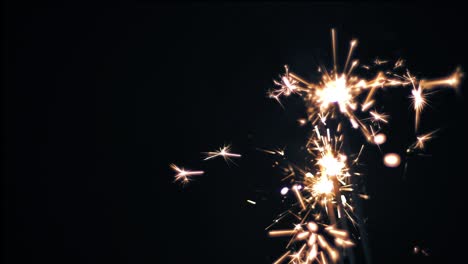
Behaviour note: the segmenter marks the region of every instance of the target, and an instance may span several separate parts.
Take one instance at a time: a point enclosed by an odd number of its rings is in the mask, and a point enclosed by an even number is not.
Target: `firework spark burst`
[[[391,122],[390,115],[378,111],[376,94],[388,87],[408,87],[414,114],[414,126],[417,133],[423,110],[429,105],[428,96],[433,89],[441,87],[458,87],[462,74],[459,68],[448,77],[430,80],[419,79],[414,76],[404,67],[405,61],[400,58],[395,62],[378,58],[368,65],[360,65],[358,60],[352,57],[358,43],[355,39],[351,41],[344,65],[340,71],[337,62],[336,33],[333,28],[331,32],[332,42],[333,66],[330,70],[323,66],[318,67],[319,78],[314,82],[305,80],[285,66],[285,73],[272,83],[277,87],[268,92],[269,97],[275,100],[283,107],[282,98],[292,96],[299,96],[305,103],[307,116],[298,120],[300,126],[312,125],[313,130],[304,147],[306,151],[306,165],[299,166],[287,160],[284,149],[256,149],[281,159],[282,163],[275,162],[273,166],[279,166],[285,174],[281,181],[285,183],[280,192],[283,197],[294,196],[294,202],[289,209],[279,214],[267,228],[271,237],[291,237],[285,251],[273,264],[284,263],[335,263],[343,257],[342,253],[360,243],[365,251],[365,242],[357,242],[365,240],[363,221],[356,212],[356,199],[368,200],[370,195],[364,193],[354,179],[361,175],[356,169],[364,144],[356,155],[347,153],[343,150],[344,140],[344,128],[347,124],[360,131],[368,143],[374,144],[379,147],[387,141],[387,136],[380,131]],[[241,158],[240,154],[232,153],[229,144],[218,150],[206,153],[205,161],[219,157],[228,162],[232,158]],[[175,181],[188,182],[191,176],[202,175],[204,171],[189,171],[171,164],[171,168],[176,172]],[[425,145],[434,135],[435,131],[415,137],[417,141],[410,146],[407,150],[424,149]],[[386,153],[383,158],[384,164],[389,167],[398,167],[402,159],[395,153]],[[286,229],[269,230],[274,226],[282,224],[288,217],[292,217],[293,221],[288,223]],[[359,234],[353,234],[347,223],[351,223]],[[254,206],[256,201],[246,200]]]
[[[352,39],[346,61],[342,71],[338,71],[336,52],[336,32],[332,29],[333,55],[333,69],[329,71],[323,66],[319,66],[320,81],[315,83],[307,81],[290,71],[288,66],[285,66],[286,72],[281,78],[282,82],[274,81],[278,88],[269,92],[270,97],[278,101],[282,98],[295,94],[300,95],[305,101],[309,115],[308,120],[314,124],[320,119],[324,123],[324,116],[334,117],[339,113],[348,119],[354,129],[360,129],[369,143],[373,139],[370,126],[366,121],[389,123],[386,115],[370,110],[376,103],[375,95],[377,91],[387,87],[397,87],[412,86],[411,97],[413,101],[415,116],[415,127],[418,128],[421,112],[427,104],[426,92],[438,87],[458,87],[462,74],[459,68],[449,77],[431,80],[419,80],[412,76],[408,70],[402,75],[392,70],[401,70],[403,66],[403,59],[397,60],[392,69],[376,72],[374,78],[367,79],[354,73],[359,64],[359,60],[352,60],[352,55],[357,45],[357,41]],[[386,65],[388,61],[376,59],[374,65]],[[358,117],[367,113],[372,117],[367,119]],[[371,70],[373,68],[365,65],[365,69]]]
[[[404,68],[404,60],[400,58],[392,65],[389,60],[375,59],[372,65],[382,67],[388,66],[392,69],[376,71],[373,78],[360,77],[356,72],[360,61],[351,59],[353,52],[357,46],[357,40],[352,40],[342,71],[338,71],[336,45],[336,31],[332,29],[333,68],[329,70],[322,66],[319,67],[320,82],[309,82],[290,71],[288,66],[285,66],[286,72],[281,78],[281,82],[273,81],[279,88],[269,91],[270,97],[280,102],[281,97],[287,97],[293,95],[300,96],[305,102],[307,118],[298,120],[300,125],[304,126],[308,123],[314,127],[314,132],[307,141],[306,148],[310,157],[309,161],[311,165],[304,168],[288,165],[284,171],[288,174],[284,179],[291,179],[292,186],[283,188],[292,190],[297,201],[292,208],[280,214],[267,229],[275,225],[289,214],[301,222],[292,230],[269,231],[270,236],[286,235],[292,237],[286,248],[287,252],[276,260],[275,264],[281,263],[289,259],[289,263],[321,263],[336,262],[340,257],[338,247],[350,247],[355,245],[349,235],[344,217],[353,223],[362,236],[362,227],[356,224],[363,221],[354,213],[353,196],[366,200],[370,199],[368,195],[361,192],[351,179],[361,174],[355,172],[351,173],[351,166],[357,164],[364,145],[352,161],[348,157],[341,149],[344,138],[340,132],[343,126],[342,119],[347,119],[352,128],[360,130],[367,141],[379,146],[385,143],[387,139],[386,135],[379,132],[383,125],[389,124],[390,115],[375,110],[377,104],[376,93],[386,87],[412,87],[410,96],[415,114],[415,131],[417,131],[422,111],[428,104],[427,96],[429,91],[438,87],[458,87],[462,73],[458,68],[450,77],[431,80],[419,80]],[[318,234],[318,228],[304,230],[301,226],[313,223],[311,219],[329,227],[325,228],[325,234],[341,234],[341,237],[336,237],[332,243],[327,243],[324,234]],[[423,149],[425,143],[433,137],[434,132],[417,136],[417,141],[409,148],[416,149]],[[400,163],[400,156],[394,152],[384,156],[384,164],[389,167],[397,167]],[[317,244],[304,242],[301,246],[293,247],[297,242],[308,239],[320,242]],[[336,130],[331,131],[326,123],[330,120],[338,124]],[[362,64],[361,68],[366,70],[365,76],[368,76],[373,67]],[[340,225],[345,229],[337,231],[336,225]],[[394,71],[404,71],[403,75]]]

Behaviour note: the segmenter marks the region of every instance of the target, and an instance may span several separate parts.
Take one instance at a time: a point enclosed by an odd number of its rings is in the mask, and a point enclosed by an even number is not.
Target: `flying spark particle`
[[[201,175],[204,174],[204,171],[194,171],[186,170],[182,168],[180,168],[176,165],[175,164],[171,164],[170,167],[177,173],[175,176],[175,181],[180,181],[184,184],[189,182],[191,176]]]
[[[248,203],[255,205],[256,203],[256,202],[251,200],[247,200]]]
[[[229,158],[240,158],[241,156],[240,154],[232,153],[229,152],[231,146],[229,145],[221,147],[218,151],[208,152],[206,152],[207,156],[204,160],[206,161],[207,160],[217,157],[222,157],[227,161],[231,159]]]
[[[384,164],[388,167],[398,167],[400,164],[400,156],[398,154],[394,153],[389,153],[384,156]]]
[[[378,145],[384,144],[386,141],[386,135],[382,133],[380,133],[374,136],[374,143]]]

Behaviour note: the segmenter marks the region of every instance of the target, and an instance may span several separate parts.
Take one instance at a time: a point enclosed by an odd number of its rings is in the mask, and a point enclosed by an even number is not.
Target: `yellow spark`
[[[403,66],[404,62],[404,60],[400,58],[400,59],[397,60],[394,66],[394,69],[398,68]]]
[[[379,112],[373,111],[371,111],[369,112],[372,117],[373,117],[373,121],[377,121],[376,122],[380,121],[386,123],[388,123],[388,115],[377,113]]]
[[[270,154],[274,155],[278,154],[276,155],[284,156],[285,154],[285,148],[282,149],[270,150],[265,149],[257,148],[257,150]]]
[[[389,153],[384,156],[384,164],[388,167],[398,167],[400,164],[400,156],[398,154],[394,153]]]
[[[415,127],[417,131],[417,129],[419,125],[420,114],[425,106],[427,105],[427,100],[424,95],[423,95],[421,86],[420,85],[417,89],[413,89],[411,92],[412,94],[411,98],[413,99],[413,104],[415,112]]]
[[[374,136],[374,142],[375,144],[380,145],[386,142],[386,135],[382,133],[380,133]]]
[[[435,87],[444,86],[458,87],[460,80],[463,76],[463,74],[460,68],[457,68],[453,74],[446,78],[431,80],[421,80],[420,86],[424,89],[431,89]]]
[[[350,42],[350,49],[348,53],[348,54],[344,68],[345,73],[346,72],[348,64],[352,55],[354,49],[357,44],[357,40],[355,39]],[[357,64],[356,60],[354,63],[353,61],[350,71],[351,71],[353,67],[354,67],[356,63]]]
[[[342,155],[335,156],[331,151],[329,151],[319,159],[317,163],[318,163],[321,168],[323,174],[329,176],[343,175],[343,170],[344,170],[346,166],[345,159],[346,161],[346,156]]]
[[[307,225],[307,228],[312,232],[317,232],[318,228],[318,225],[317,224],[313,222],[309,222]]]
[[[251,200],[247,200],[248,203],[255,205],[256,203],[256,202]]]
[[[365,194],[359,194],[359,198],[360,197],[365,200],[371,199],[370,198],[370,196]]]
[[[287,230],[277,230],[271,231],[269,232],[269,236],[274,237],[285,236],[289,236],[293,235],[297,233],[297,230],[295,229],[291,229]]]
[[[229,152],[231,146],[229,145],[221,147],[218,151],[209,152],[205,153],[207,154],[207,157],[204,159],[205,161],[216,157],[222,157],[227,161],[231,159],[229,158],[240,158],[241,156],[240,154],[232,153]]]
[[[305,210],[306,208],[305,203],[299,190],[299,186],[298,185],[294,185],[293,188],[292,188],[296,196],[296,197],[300,204],[302,209]]]
[[[276,260],[273,264],[280,264],[290,255],[291,251],[288,251],[285,253]]]
[[[312,193],[314,196],[325,195],[332,195],[333,193],[334,188],[333,187],[333,182],[326,177],[320,177],[318,181],[315,182],[312,186]]]
[[[388,63],[389,62],[385,60],[381,60],[377,58],[374,60],[374,64],[379,65],[380,65]]]
[[[300,125],[303,126],[305,125],[307,121],[305,120],[307,119],[302,118],[297,120]]]
[[[292,252],[289,250],[273,263],[282,263],[285,259],[284,255],[288,255],[291,259],[290,263],[312,263],[320,254],[322,259],[326,259],[324,251],[326,252],[330,259],[334,262],[339,259],[339,254],[338,250],[334,248],[333,243],[329,243],[323,235],[318,234],[319,226],[314,222],[303,223],[307,226],[307,232],[303,229],[301,224],[297,224],[294,229],[286,230],[277,230],[268,232],[270,236],[291,236],[292,238],[288,247],[292,243],[301,243],[299,251]],[[340,247],[345,248],[354,246],[354,243],[348,239],[348,234],[344,231],[330,227],[326,227],[326,232],[335,232],[332,234],[335,238],[335,244]]]
[[[360,109],[364,112],[368,110],[375,102],[374,100],[370,100],[370,101],[362,105],[362,109]]]
[[[296,92],[299,88],[298,83],[295,79],[290,76],[289,72],[289,68],[286,64],[285,67],[285,73],[282,77],[281,75],[281,80],[279,81],[274,80],[273,83],[281,88],[269,92],[270,97],[274,98],[278,100],[279,96],[288,96]]]
[[[336,237],[338,237],[342,239],[347,239],[348,237],[348,233],[346,231],[342,230],[335,229],[333,226],[331,226],[324,229],[327,231],[332,235]]]
[[[185,170],[182,168],[180,168],[174,164],[170,164],[170,166],[173,170],[177,172],[177,173],[175,176],[175,181],[180,181],[183,183],[187,183],[190,181],[189,177],[199,175],[204,174],[204,171],[193,171]]]
[[[297,241],[298,240],[303,240],[309,237],[310,232],[305,231],[300,233],[296,236]]]
[[[314,243],[311,247],[311,248],[308,255],[308,261],[313,261],[317,256],[318,250],[318,246],[315,244]]]
[[[412,149],[424,149],[425,145],[426,142],[432,139],[434,135],[438,130],[437,130],[430,132],[416,137],[417,139],[414,144],[409,147]]]
[[[339,245],[340,246],[345,248],[346,247],[354,246],[354,243],[348,240],[347,240],[340,238],[335,238],[335,244]]]

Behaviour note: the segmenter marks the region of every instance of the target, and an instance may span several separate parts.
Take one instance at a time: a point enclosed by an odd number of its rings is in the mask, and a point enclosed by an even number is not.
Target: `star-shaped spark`
[[[278,86],[279,86],[279,88],[271,91],[269,93],[270,98],[273,98],[279,102],[279,97],[282,96],[288,96],[292,94],[292,93],[296,93],[299,88],[298,83],[298,81],[297,81],[289,75],[289,69],[287,65],[285,65],[285,74],[281,76],[279,77],[281,77],[280,81],[273,80],[274,84]]]
[[[379,122],[388,123],[388,120],[389,116],[385,114],[379,113],[376,111],[370,111],[370,115],[372,116],[372,121],[375,122]]]
[[[425,143],[430,140],[434,137],[434,134],[439,130],[435,130],[435,131],[430,132],[416,137],[416,142],[411,145],[410,148],[411,149],[419,149],[423,150],[425,147]]]
[[[226,162],[231,160],[229,159],[232,158],[240,158],[241,156],[240,154],[232,153],[230,151],[231,146],[229,145],[228,145],[220,148],[219,150],[211,152],[206,152],[207,156],[204,160],[206,161],[207,160],[212,159],[218,157],[223,157]]]
[[[188,183],[190,181],[190,177],[193,176],[200,175],[204,174],[204,171],[194,171],[186,170],[182,168],[180,168],[176,165],[175,164],[171,164],[170,167],[177,173],[175,176],[175,181],[180,181],[184,184]]]
[[[411,92],[413,94],[409,97],[413,100],[412,103],[414,108],[415,114],[415,128],[417,129],[419,125],[420,115],[420,114],[425,106],[428,105],[427,100],[425,96],[422,91],[422,87],[418,85],[418,89],[414,88]]]

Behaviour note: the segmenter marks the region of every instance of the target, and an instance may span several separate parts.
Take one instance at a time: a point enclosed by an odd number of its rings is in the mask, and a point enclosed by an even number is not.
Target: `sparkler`
[[[389,69],[376,71],[373,78],[367,78],[374,67],[359,64],[352,56],[358,41],[352,39],[343,69],[339,72],[336,48],[336,32],[332,28],[333,69],[328,70],[322,65],[318,70],[320,77],[318,82],[310,82],[290,71],[289,67],[285,66],[285,73],[272,82],[278,87],[269,91],[268,95],[282,106],[281,97],[298,96],[305,101],[307,117],[297,120],[300,126],[312,125],[313,130],[305,145],[307,152],[307,164],[301,167],[289,162],[282,169],[286,176],[282,179],[287,184],[279,191],[283,196],[294,195],[296,202],[287,210],[281,213],[267,229],[271,237],[285,236],[290,238],[285,251],[273,264],[279,264],[284,262],[301,264],[321,263],[319,264],[333,263],[342,260],[342,252],[357,244],[348,227],[348,220],[358,230],[367,262],[369,262],[365,243],[366,239],[362,220],[359,215],[359,208],[356,204],[359,199],[367,200],[370,196],[361,192],[358,184],[353,179],[361,174],[355,170],[364,147],[363,144],[357,155],[345,153],[342,148],[344,143],[343,120],[347,120],[352,127],[359,130],[368,142],[380,146],[386,142],[387,136],[381,132],[383,126],[390,123],[390,116],[376,110],[376,93],[386,87],[411,87],[411,96],[415,119],[415,132],[419,126],[421,113],[428,104],[427,92],[439,87],[458,87],[462,74],[459,68],[449,77],[431,80],[419,80],[404,68],[404,60],[400,58],[393,65],[389,60],[375,59],[372,65]],[[241,158],[240,154],[232,153],[229,145],[208,153],[205,161],[222,156],[227,162],[232,158]],[[171,166],[176,172],[175,181],[188,182],[191,176],[203,174],[203,171],[187,171],[172,164]],[[417,141],[407,150],[424,149],[425,143],[433,137],[434,131],[416,137]],[[384,164],[389,167],[397,167],[400,163],[400,156],[395,153],[389,153],[384,156]],[[288,216],[293,216],[295,228],[269,230],[282,221]],[[271,150],[257,149],[285,160],[285,149]],[[360,69],[366,69],[365,73],[360,76],[356,73]],[[348,254],[351,264],[355,262],[352,254]],[[246,200],[251,204],[257,204],[251,200]]]
[[[270,231],[270,236],[284,235],[293,236],[287,247],[288,251],[277,260],[275,264],[283,262],[289,257],[291,263],[327,263],[327,259],[336,262],[340,257],[337,247],[350,247],[355,245],[349,236],[344,216],[357,227],[363,239],[362,222],[354,212],[354,207],[349,203],[356,197],[368,200],[369,195],[352,193],[358,188],[351,179],[360,173],[351,173],[350,167],[358,162],[363,146],[355,159],[351,163],[341,149],[344,138],[340,133],[344,124],[340,121],[346,118],[354,129],[359,129],[368,142],[378,145],[384,144],[387,138],[385,134],[379,133],[381,126],[389,124],[389,115],[377,112],[375,94],[386,87],[412,87],[411,96],[415,117],[415,131],[417,131],[422,111],[428,104],[427,91],[439,87],[458,87],[462,74],[458,68],[450,77],[427,81],[416,79],[407,69],[405,75],[395,72],[403,69],[404,61],[400,58],[393,64],[393,68],[385,71],[379,71],[370,79],[354,74],[360,62],[352,59],[353,52],[357,46],[357,40],[352,40],[343,70],[339,71],[337,63],[336,40],[336,32],[332,28],[333,69],[329,71],[323,66],[319,67],[320,81],[310,82],[290,71],[288,66],[284,66],[286,70],[280,81],[274,81],[278,88],[269,91],[270,97],[280,102],[281,97],[296,95],[304,100],[308,114],[307,119],[300,119],[299,123],[302,127],[309,122],[314,128],[314,132],[305,145],[311,157],[312,168],[301,169],[294,166],[299,173],[291,173],[289,168],[287,178],[293,177],[292,189],[298,202],[292,207],[297,209],[297,214],[291,209],[281,214],[269,228],[274,225],[287,214],[293,214],[300,223],[294,230]],[[341,235],[333,240],[334,244],[328,243],[323,235],[317,233],[317,228],[305,230],[301,226],[310,224],[312,218],[327,226],[328,234]],[[384,164],[389,167],[397,167],[400,163],[400,156],[394,152],[384,156]],[[409,149],[423,149],[425,142],[432,138],[434,132],[416,137],[417,141]],[[291,247],[292,242],[307,240],[317,241],[322,250],[314,243],[305,242],[296,250]],[[390,60],[374,59],[374,65],[381,67],[390,65]],[[329,129],[328,119],[338,124],[335,133]],[[341,224],[345,230],[331,231],[334,227]],[[373,68],[364,64],[361,67],[369,71]],[[288,192],[282,190],[282,196]],[[328,218],[323,217],[324,210]],[[366,113],[368,117],[361,118]],[[320,131],[326,131],[326,136]]]

